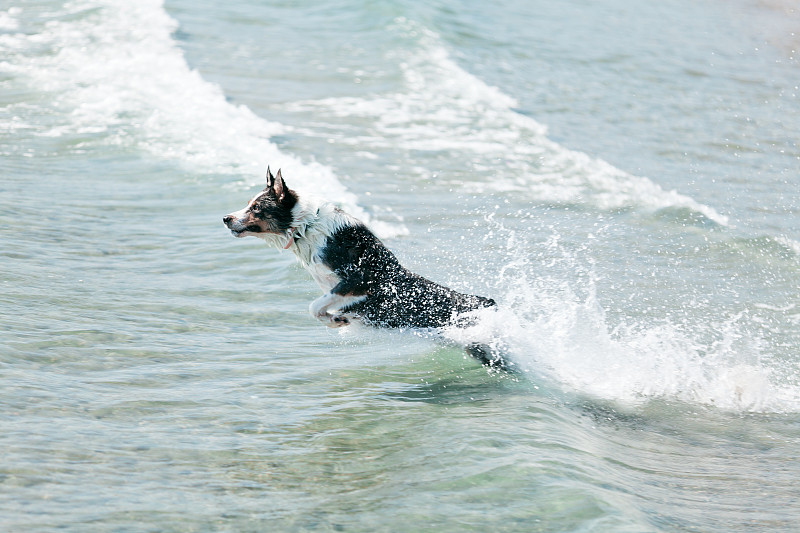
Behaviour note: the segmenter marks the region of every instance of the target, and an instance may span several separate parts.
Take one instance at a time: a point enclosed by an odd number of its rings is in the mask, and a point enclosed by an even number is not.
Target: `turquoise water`
[[[18,531],[792,531],[800,517],[800,334],[800,263],[798,14],[792,6],[743,0],[632,5],[626,2],[338,2],[312,6],[283,2],[32,0],[0,10],[0,530]],[[234,240],[220,221],[262,188],[266,165],[281,169],[291,187],[335,201],[369,223],[409,268],[452,287],[496,298],[502,309],[467,332],[445,332],[445,343],[411,332],[325,328],[307,314],[319,288],[291,257],[254,239]],[[457,348],[464,335],[495,344],[523,371],[517,376],[489,374]]]

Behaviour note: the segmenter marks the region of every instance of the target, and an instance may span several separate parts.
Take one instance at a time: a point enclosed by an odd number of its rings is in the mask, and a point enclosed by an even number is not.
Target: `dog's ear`
[[[270,170],[270,167],[268,165],[266,178],[267,182],[267,188],[270,189],[274,188],[275,184],[275,178],[272,174]]]
[[[287,193],[288,189],[283,179],[281,174],[281,170],[279,169],[276,176],[273,179],[273,188],[277,197],[279,201],[283,200],[283,199]]]

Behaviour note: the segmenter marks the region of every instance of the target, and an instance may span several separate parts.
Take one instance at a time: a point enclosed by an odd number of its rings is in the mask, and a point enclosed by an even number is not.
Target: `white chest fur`
[[[304,265],[305,267],[312,277],[324,292],[330,291],[334,287],[340,282],[340,278],[336,274],[320,261],[317,257],[313,257],[311,263]]]
[[[342,280],[330,268],[323,263],[319,255],[327,244],[327,239],[341,228],[356,222],[350,216],[339,210],[333,204],[325,203],[321,204],[306,200],[298,203],[293,213],[296,236],[294,244],[290,248],[303,266],[310,274],[324,292],[328,292]]]

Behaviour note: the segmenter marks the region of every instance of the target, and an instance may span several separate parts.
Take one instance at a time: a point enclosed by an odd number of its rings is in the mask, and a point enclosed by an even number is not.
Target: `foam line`
[[[269,138],[286,131],[285,125],[262,119],[245,106],[229,103],[219,86],[203,79],[199,72],[190,68],[172,35],[179,25],[163,9],[163,0],[138,0],[134,2],[107,0],[83,0],[70,3],[36,34],[6,34],[0,41],[0,48],[10,59],[2,64],[3,70],[29,79],[32,87],[54,95],[52,104],[63,119],[39,134],[52,137],[81,136],[85,142],[112,145],[144,151],[156,157],[176,161],[193,172],[242,175],[250,185],[261,184],[266,165],[283,169],[292,186],[340,203],[360,219],[370,218],[359,206],[357,197],[339,182],[330,167],[314,162],[305,162],[280,150]],[[16,17],[21,11],[17,9],[3,14],[0,23],[9,28],[17,27]],[[404,232],[403,228],[378,223],[380,233],[384,236]]]
[[[463,153],[461,160],[473,163],[474,168],[483,168],[493,176],[489,183],[475,183],[474,188],[491,187],[503,191],[513,191],[539,202],[561,204],[589,204],[601,209],[642,208],[655,210],[667,208],[688,208],[721,225],[727,225],[728,219],[713,209],[675,191],[668,191],[647,178],[631,175],[603,161],[564,147],[548,139],[546,126],[516,111],[519,105],[515,99],[464,70],[450,56],[436,33],[403,18],[396,20],[396,31],[414,36],[418,45],[410,52],[393,51],[392,55],[399,63],[405,78],[405,91],[365,98],[342,97],[295,103],[292,107],[296,111],[313,112],[314,116],[365,117],[377,134],[358,138],[357,142],[369,145],[375,151],[400,148],[412,151],[446,151]]]

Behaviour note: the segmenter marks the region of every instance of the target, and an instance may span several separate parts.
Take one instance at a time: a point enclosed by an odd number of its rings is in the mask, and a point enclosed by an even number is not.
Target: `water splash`
[[[495,233],[505,233],[508,241],[505,263],[499,271],[496,291],[499,309],[482,311],[478,322],[472,328],[448,330],[444,335],[448,340],[464,345],[477,341],[491,346],[510,360],[522,373],[548,380],[563,390],[629,406],[638,406],[654,400],[673,401],[710,406],[736,412],[800,412],[800,368],[777,355],[770,340],[762,337],[761,318],[754,313],[743,311],[702,323],[670,320],[670,316],[650,319],[625,317],[611,319],[599,302],[596,292],[597,281],[592,262],[565,248],[556,233],[544,243],[530,243],[512,231],[495,228]],[[562,264],[569,277],[542,274],[538,260],[544,257]]]

